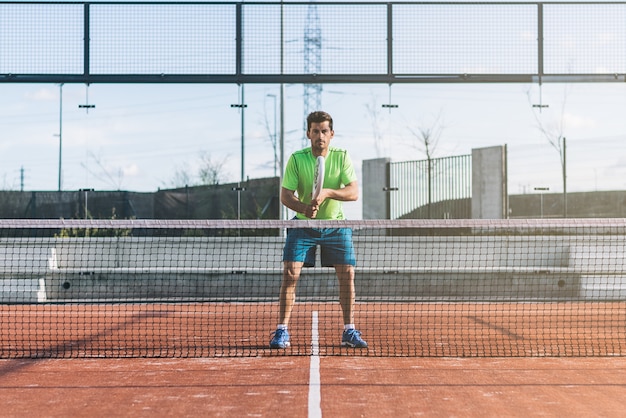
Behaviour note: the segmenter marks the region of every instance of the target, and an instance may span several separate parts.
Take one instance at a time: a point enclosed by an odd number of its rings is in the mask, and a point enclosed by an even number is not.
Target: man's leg
[[[283,349],[290,346],[290,336],[288,330],[288,326],[293,308],[295,304],[297,282],[304,263],[300,262],[284,261],[282,284],[280,290],[279,303],[280,307],[279,316],[279,323],[276,330],[273,334],[270,344],[270,348],[279,349]]]
[[[302,262],[285,261],[284,264],[282,282],[280,290],[280,297],[279,299],[280,303],[279,324],[282,325],[287,326],[290,320],[292,310],[295,304],[297,283],[303,266]]]
[[[369,345],[361,337],[361,333],[355,329],[354,322],[355,286],[354,282],[355,274],[354,266],[350,265],[335,265],[335,268],[339,282],[339,296],[341,308],[343,313],[344,329],[342,337],[342,346],[358,348],[365,348]]]
[[[354,324],[354,318],[353,309],[355,301],[355,287],[354,283],[355,273],[354,266],[350,265],[335,265],[335,268],[339,283],[339,299],[343,314],[344,325]]]

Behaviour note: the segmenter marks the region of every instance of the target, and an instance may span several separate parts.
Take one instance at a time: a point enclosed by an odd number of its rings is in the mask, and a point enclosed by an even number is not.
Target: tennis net
[[[544,220],[225,221],[147,220],[0,220],[0,358],[79,357],[186,357],[308,355],[424,356],[616,356],[626,355],[626,219],[555,219]],[[339,288],[334,268],[320,266],[319,250],[315,267],[305,268],[298,283],[296,304],[289,325],[292,345],[285,349],[269,349],[270,334],[277,326],[279,310],[278,296],[282,278],[282,252],[287,228],[351,228],[357,257],[355,323],[370,347],[361,349],[341,347],[342,313],[338,300]]]

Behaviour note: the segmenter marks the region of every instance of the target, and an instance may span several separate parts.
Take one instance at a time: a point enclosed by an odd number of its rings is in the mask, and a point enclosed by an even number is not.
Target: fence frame
[[[281,84],[372,83],[398,84],[403,83],[530,83],[563,82],[626,82],[626,60],[619,53],[626,33],[613,33],[616,40],[608,46],[603,58],[609,61],[609,67],[592,71],[555,71],[550,51],[558,51],[553,38],[560,36],[559,30],[581,35],[588,49],[593,50],[593,41],[589,39],[594,30],[603,29],[602,21],[616,14],[626,13],[626,2],[588,2],[574,3],[528,2],[459,3],[447,2],[326,2],[322,3],[300,2],[173,2],[48,2],[0,1],[0,14],[6,22],[12,22],[12,16],[19,18],[38,8],[82,8],[82,22],[76,22],[77,28],[71,39],[74,45],[82,45],[82,65],[75,65],[82,70],[73,72],[37,71],[28,72],[20,71],[21,60],[33,60],[33,68],[51,68],[42,60],[55,58],[35,53],[38,46],[12,47],[9,39],[6,48],[0,48],[0,83],[230,83],[241,84],[258,83]],[[136,72],[114,71],[105,74],[92,71],[99,45],[94,45],[94,12],[105,7],[112,8],[162,9],[165,15],[168,7],[182,8],[203,7],[226,9],[230,20],[222,27],[235,38],[228,43],[230,50],[226,59],[228,71],[191,73],[177,72]],[[505,71],[465,72],[405,70],[401,73],[396,69],[398,62],[398,23],[403,11],[414,9],[420,12],[438,8],[446,8],[441,14],[445,25],[448,11],[469,10],[482,17],[482,11],[501,9],[503,16],[514,17],[522,7],[535,17],[534,32],[526,35],[536,43],[528,57],[536,68],[527,72]],[[285,70],[285,46],[291,41],[285,37],[285,14],[293,8],[312,8],[322,13],[325,9],[350,7],[355,11],[372,11],[386,26],[377,36],[381,39],[386,37],[380,57],[386,60],[383,71],[367,71],[367,62],[360,63],[362,56],[356,55],[350,65],[359,67],[346,72],[326,72],[317,65],[318,54],[323,50],[322,40],[326,43],[333,43],[332,34],[322,34],[322,39],[307,38],[302,27],[305,51],[300,56],[302,72]],[[254,34],[268,32],[262,27],[254,27],[257,21],[267,22],[267,30],[275,24],[279,25],[279,50],[275,56],[252,57]],[[53,17],[39,35],[41,42],[56,34],[62,24]],[[248,70],[251,60],[271,60],[270,71]],[[480,22],[472,23],[472,19],[468,19],[466,33],[480,32]],[[595,25],[583,18],[591,11],[602,12]],[[577,51],[563,52],[562,61],[570,60]],[[252,20],[256,11],[268,14],[264,19]],[[6,65],[8,47],[11,61],[18,64]],[[182,19],[175,29],[184,28],[186,22]],[[503,59],[518,60],[515,53]],[[485,36],[486,41],[497,42],[496,38]],[[422,62],[425,57],[417,56],[414,62]],[[453,55],[448,51],[451,59],[460,60]],[[115,31],[111,30],[107,36],[113,36]]]

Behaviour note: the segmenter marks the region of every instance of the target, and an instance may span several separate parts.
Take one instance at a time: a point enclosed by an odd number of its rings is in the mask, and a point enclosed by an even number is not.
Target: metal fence
[[[425,160],[389,163],[390,194],[390,219],[406,218],[415,219],[464,219],[471,218],[472,174],[471,161],[472,155],[457,156],[440,158],[433,158]]]
[[[153,193],[144,193],[121,191],[97,191],[90,189],[57,192],[41,191],[26,192],[10,191],[0,191],[0,219],[175,219],[279,219],[280,214],[279,189],[279,177],[252,179],[242,183],[210,185],[159,190]]]
[[[0,82],[96,83],[100,82],[179,83],[395,83],[550,82],[577,81],[624,82],[626,70],[626,2],[524,3],[340,2],[92,2],[0,2]]]

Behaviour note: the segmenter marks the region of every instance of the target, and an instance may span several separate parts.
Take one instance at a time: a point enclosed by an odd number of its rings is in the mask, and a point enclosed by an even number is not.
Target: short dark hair
[[[310,113],[307,117],[307,132],[310,131],[312,123],[321,123],[327,121],[329,122],[329,126],[332,131],[333,129],[333,120],[330,114],[326,112],[322,111],[315,111]]]

